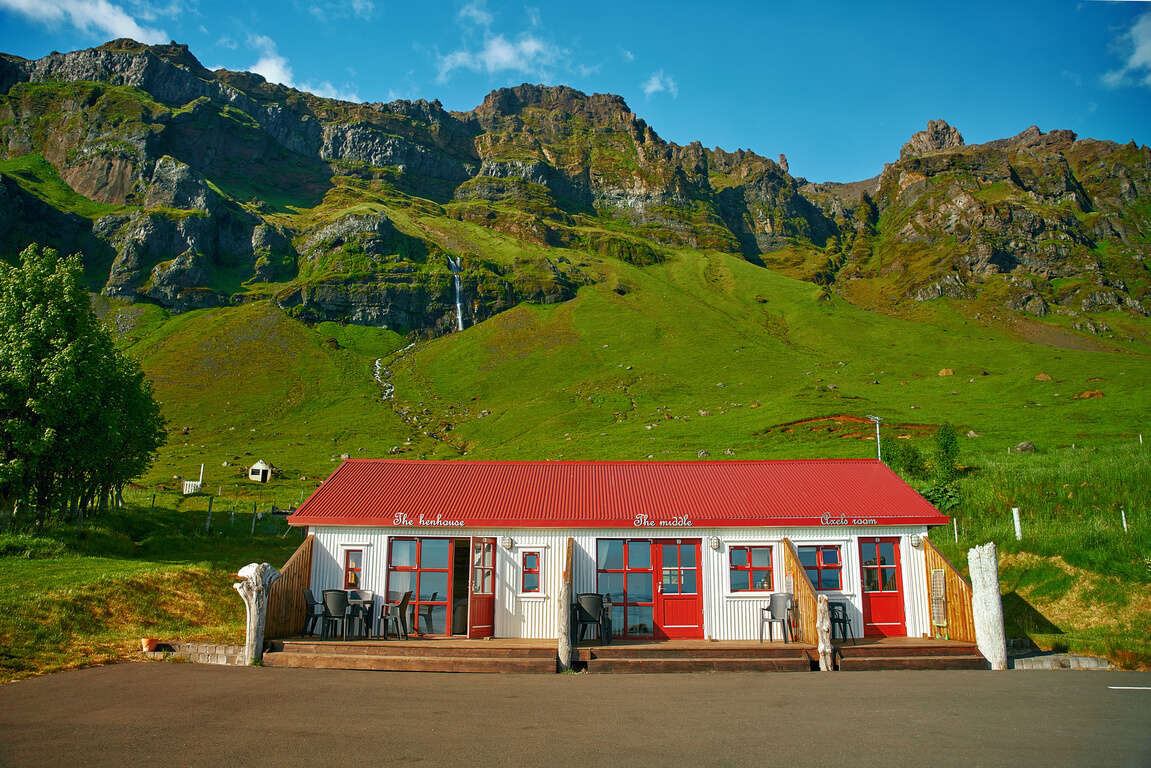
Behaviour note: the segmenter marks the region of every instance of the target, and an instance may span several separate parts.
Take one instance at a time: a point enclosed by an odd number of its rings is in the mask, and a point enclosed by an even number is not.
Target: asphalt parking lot
[[[165,765],[169,766],[381,764],[516,766],[555,765],[672,766],[850,765],[991,766],[1151,766],[1151,674],[1111,672],[963,672],[725,673],[686,675],[569,675],[537,676],[367,672],[249,667],[237,668],[168,663],[134,663],[67,672],[0,686],[0,766]]]

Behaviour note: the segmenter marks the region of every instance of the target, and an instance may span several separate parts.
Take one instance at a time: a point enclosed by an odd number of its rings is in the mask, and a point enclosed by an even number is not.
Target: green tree
[[[21,254],[19,266],[0,265],[0,514],[13,521],[19,506],[30,506],[40,527],[53,515],[82,514],[85,509],[103,501],[149,465],[165,436],[163,421],[149,387],[137,365],[119,352],[93,312],[82,282],[82,266],[78,257],[61,258],[55,251],[31,245]]]

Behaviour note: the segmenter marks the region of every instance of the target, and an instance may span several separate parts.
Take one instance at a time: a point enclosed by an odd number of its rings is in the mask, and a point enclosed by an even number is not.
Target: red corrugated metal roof
[[[653,462],[601,461],[433,461],[350,459],[343,462],[288,520],[297,526],[403,526],[436,528],[487,527],[685,527],[722,526],[946,524],[949,520],[878,460],[790,460]]]

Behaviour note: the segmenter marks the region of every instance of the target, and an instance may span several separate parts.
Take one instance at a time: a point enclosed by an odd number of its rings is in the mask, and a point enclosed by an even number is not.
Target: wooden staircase
[[[683,646],[666,643],[620,644],[577,648],[577,660],[589,673],[671,673],[728,671],[733,672],[805,672],[813,670],[813,649],[803,644],[723,645],[702,643]]]
[[[497,644],[478,641],[468,645],[441,643],[426,640],[404,641],[318,641],[304,640],[273,640],[263,657],[263,666],[280,667],[396,671],[447,672],[528,673],[554,674],[557,669],[555,646]]]
[[[837,668],[843,671],[884,670],[988,670],[988,662],[972,643],[937,641],[932,642],[879,644],[862,641],[857,645],[847,644],[836,646]]]

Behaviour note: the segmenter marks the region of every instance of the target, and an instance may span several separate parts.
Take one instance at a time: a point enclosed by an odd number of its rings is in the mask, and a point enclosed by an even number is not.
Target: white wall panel
[[[342,588],[342,562],[338,561],[341,546],[364,545],[363,587],[381,595],[385,587],[388,536],[494,537],[497,541],[495,636],[499,637],[554,638],[559,634],[555,618],[568,536],[574,538],[574,593],[596,591],[595,551],[597,538],[702,538],[700,579],[703,592],[704,637],[717,640],[757,640],[761,608],[767,604],[767,595],[750,598],[729,593],[728,554],[730,545],[769,544],[773,546],[775,591],[785,590],[781,540],[786,537],[796,544],[837,544],[841,545],[843,590],[829,593],[829,598],[847,601],[857,638],[862,635],[858,535],[899,537],[908,636],[919,637],[928,625],[923,549],[910,547],[909,535],[925,533],[924,526],[858,528],[801,527],[660,529],[642,537],[637,529],[460,529],[455,536],[434,529],[346,527],[314,527],[315,545],[312,564],[312,588],[318,598],[324,588]],[[519,595],[521,551],[537,548],[544,552],[542,579],[544,598],[525,598]],[[515,544],[509,551],[500,544],[504,536],[510,536]],[[718,551],[708,547],[708,537],[720,538]]]

